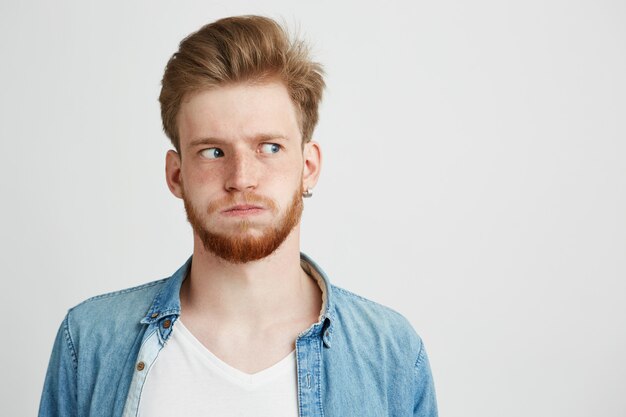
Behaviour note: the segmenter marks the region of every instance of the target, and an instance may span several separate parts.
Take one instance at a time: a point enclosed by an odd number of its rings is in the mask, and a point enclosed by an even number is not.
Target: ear
[[[173,150],[169,150],[166,155],[166,162],[165,166],[166,172],[166,179],[168,187],[174,196],[182,199],[183,191],[183,187],[181,175],[181,160],[180,156],[177,152]]]
[[[303,190],[309,188],[313,189],[317,183],[321,170],[322,157],[320,145],[316,142],[310,141],[305,144],[303,152],[304,163],[303,168],[303,175],[302,180]]]

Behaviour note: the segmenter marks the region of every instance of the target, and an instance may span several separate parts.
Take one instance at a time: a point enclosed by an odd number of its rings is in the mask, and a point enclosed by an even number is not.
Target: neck
[[[241,264],[233,264],[206,251],[198,236],[194,236],[194,251],[190,274],[183,284],[181,292],[182,315],[190,317],[209,317],[228,323],[250,326],[270,325],[276,321],[288,318],[296,318],[305,311],[309,312],[314,303],[319,301],[319,287],[300,267],[299,226],[296,226],[280,247],[272,255],[259,260]]]

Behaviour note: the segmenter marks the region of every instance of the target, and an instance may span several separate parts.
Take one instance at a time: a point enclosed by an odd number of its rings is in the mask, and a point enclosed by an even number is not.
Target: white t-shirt
[[[248,374],[230,366],[218,358],[196,339],[179,319],[175,323],[171,336],[150,369],[141,394],[138,417],[298,417],[297,390],[297,378],[295,350],[276,364],[254,374]]]

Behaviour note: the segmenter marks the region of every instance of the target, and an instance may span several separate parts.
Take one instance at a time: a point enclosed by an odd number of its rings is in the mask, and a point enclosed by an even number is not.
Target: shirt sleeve
[[[416,385],[413,417],[438,417],[438,412],[434,384],[429,362],[424,345],[422,342],[415,366]]]
[[[77,364],[75,351],[69,328],[69,313],[67,314],[58,331],[54,344],[45,379],[38,416],[41,417],[78,417],[77,404]]]

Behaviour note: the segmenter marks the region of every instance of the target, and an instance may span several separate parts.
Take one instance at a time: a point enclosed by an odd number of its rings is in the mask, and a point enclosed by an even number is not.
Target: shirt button
[[[141,361],[137,363],[136,367],[137,371],[141,371],[144,370],[145,366],[145,363],[142,361]]]
[[[168,319],[163,322],[163,328],[168,329],[171,325],[171,320]]]
[[[159,313],[155,312],[156,313],[151,314],[151,318],[155,318],[158,317]]]

